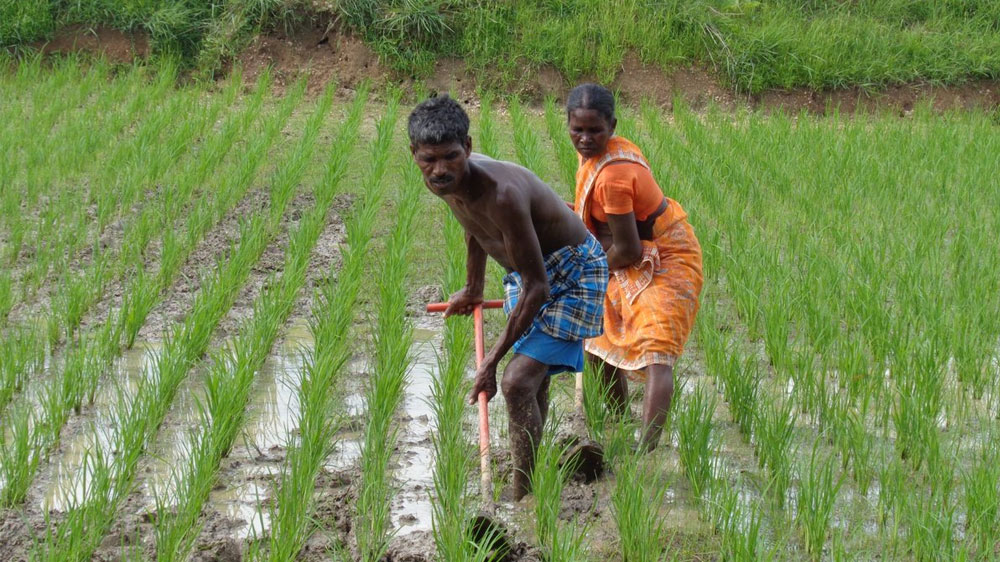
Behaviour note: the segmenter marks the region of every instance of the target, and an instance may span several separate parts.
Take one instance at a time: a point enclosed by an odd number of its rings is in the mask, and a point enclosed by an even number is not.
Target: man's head
[[[573,145],[583,158],[589,158],[602,154],[605,150],[608,142],[613,135],[617,122],[615,115],[615,104],[613,94],[605,88],[596,84],[586,83],[575,87],[568,96],[566,108],[569,132]]]
[[[421,103],[411,112],[408,122],[408,132],[411,143],[411,151],[429,189],[439,195],[444,195],[453,192],[468,171],[468,159],[471,153],[471,139],[468,134],[469,124],[468,116],[458,103],[448,95],[429,98]]]

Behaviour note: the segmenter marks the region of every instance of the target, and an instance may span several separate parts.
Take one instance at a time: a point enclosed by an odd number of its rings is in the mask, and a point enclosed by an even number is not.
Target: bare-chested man
[[[525,167],[472,153],[468,116],[455,100],[444,96],[431,98],[418,105],[409,116],[408,129],[412,153],[430,191],[445,201],[465,230],[467,245],[467,285],[451,297],[445,315],[468,314],[482,301],[487,254],[508,270],[503,281],[506,293],[505,310],[509,316],[505,328],[477,371],[469,402],[474,404],[481,390],[491,399],[497,393],[496,370],[501,358],[513,347],[514,353],[503,374],[502,387],[510,419],[511,448],[515,464],[513,494],[516,501],[529,492],[535,453],[548,409],[549,374],[583,370],[583,340],[602,333],[604,295],[608,278],[606,257],[599,243],[589,233],[583,223],[547,185]]]

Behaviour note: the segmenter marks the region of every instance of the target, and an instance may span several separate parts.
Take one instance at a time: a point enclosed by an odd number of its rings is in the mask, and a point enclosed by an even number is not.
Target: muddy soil
[[[179,271],[174,282],[166,296],[151,310],[137,336],[137,340],[161,340],[165,331],[181,321],[189,311],[204,276],[210,274],[215,268],[219,259],[223,259],[233,243],[238,242],[240,221],[266,208],[270,202],[266,190],[254,189],[241,199],[236,206],[228,211],[221,221],[210,230],[196,247]],[[155,263],[159,263],[157,246],[151,256]]]
[[[126,33],[104,26],[93,27],[82,25],[72,25],[59,30],[50,40],[33,43],[31,47],[38,49],[45,54],[65,54],[77,52],[106,57],[109,61],[121,63],[130,63],[139,58],[147,58],[151,51],[148,37],[142,32]]]

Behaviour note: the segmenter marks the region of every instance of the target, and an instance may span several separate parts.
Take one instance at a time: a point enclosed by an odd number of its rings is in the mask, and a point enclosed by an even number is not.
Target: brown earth
[[[712,105],[730,110],[744,108],[791,113],[806,112],[822,115],[836,110],[843,114],[888,110],[905,116],[925,99],[937,110],[1000,107],[1000,80],[976,80],[957,85],[943,86],[920,82],[890,86],[880,90],[870,90],[858,87],[818,91],[810,89],[772,90],[753,96],[737,94],[723,84],[711,69],[695,65],[668,70],[642,62],[634,52],[626,56],[618,75],[609,86],[619,91],[626,103],[637,104],[645,99],[670,110],[675,99],[680,99],[697,111]],[[502,79],[487,69],[477,78],[459,58],[443,58],[437,61],[432,75],[422,79],[395,72],[380,62],[377,54],[356,37],[342,31],[334,24],[314,24],[303,26],[288,33],[278,31],[258,36],[228,67],[241,66],[247,83],[253,83],[266,68],[272,67],[274,83],[279,91],[301,77],[308,77],[307,91],[314,96],[335,80],[340,94],[349,95],[362,82],[369,81],[375,86],[398,86],[411,95],[420,89],[436,92],[450,91],[468,105],[478,105],[477,91],[480,84],[498,84]],[[142,33],[128,34],[109,28],[70,26],[57,33],[51,41],[34,45],[46,54],[76,52],[104,55],[115,62],[129,62],[149,55],[149,41]],[[506,91],[537,103],[549,95],[561,102],[572,85],[551,65],[524,69]]]
[[[37,42],[30,45],[45,54],[64,54],[76,52],[105,57],[112,62],[123,63],[130,63],[137,58],[149,57],[150,49],[148,37],[142,33],[127,33],[104,26],[91,27],[83,25],[71,25],[57,32],[51,40]]]

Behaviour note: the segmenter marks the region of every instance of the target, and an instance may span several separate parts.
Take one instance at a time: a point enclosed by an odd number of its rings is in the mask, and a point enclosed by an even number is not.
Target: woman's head
[[[606,149],[607,143],[613,135],[616,124],[614,98],[611,92],[598,84],[586,83],[575,87],[568,96],[566,108],[569,132],[573,145],[581,156],[588,158],[602,154]]]

